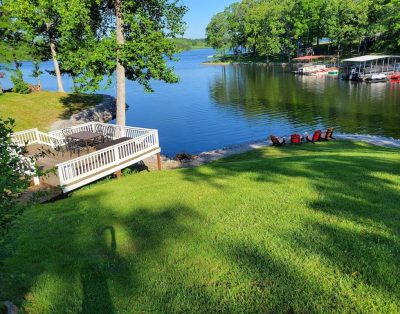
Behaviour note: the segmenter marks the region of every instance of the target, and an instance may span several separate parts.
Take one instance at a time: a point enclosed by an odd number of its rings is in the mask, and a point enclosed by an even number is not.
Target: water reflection
[[[245,65],[241,66],[231,66],[221,68],[220,72],[215,74],[209,85],[210,94],[215,103],[222,109],[233,112],[240,112],[250,120],[266,120],[270,122],[289,124],[294,132],[306,127],[335,126],[342,132],[351,133],[364,133],[388,136],[399,138],[400,100],[399,102],[400,84],[388,84],[382,83],[368,84],[340,81],[333,77],[317,76],[296,76],[279,67],[269,67],[253,65]]]
[[[324,128],[328,126],[336,126],[344,133],[366,133],[400,138],[400,84],[375,84],[371,85],[340,81],[334,78],[326,77],[293,76],[287,68],[250,65],[236,66],[208,66],[201,64],[215,51],[208,49],[186,51],[179,55],[180,61],[174,64],[177,73],[182,81],[172,85],[159,82],[152,82],[156,93],[150,94],[143,92],[143,88],[134,82],[127,81],[127,103],[131,106],[127,112],[127,125],[158,129],[163,153],[172,156],[181,151],[196,153],[226,146],[265,138],[271,134],[287,135],[293,132],[310,132],[315,128]],[[42,81],[45,90],[57,90],[56,80],[44,70],[52,68],[52,62],[44,62],[42,66],[43,74]],[[22,69],[27,80],[32,83],[36,82],[31,76],[32,63],[23,63]],[[72,80],[65,75],[63,84],[66,90],[72,90]],[[112,95],[116,94],[115,81],[110,88],[99,92]],[[4,88],[12,87],[8,76],[1,81]]]

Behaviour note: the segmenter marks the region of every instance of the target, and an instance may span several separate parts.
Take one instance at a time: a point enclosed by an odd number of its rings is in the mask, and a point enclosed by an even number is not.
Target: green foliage
[[[33,314],[46,313],[398,313],[400,308],[399,246],[400,150],[342,141],[292,147],[259,149],[196,168],[138,174],[96,184],[76,192],[64,200],[33,207],[20,216],[0,247],[0,300],[12,300],[22,307],[20,311]]]
[[[40,70],[40,63],[36,61],[34,61],[34,67],[32,71],[32,77],[37,78],[39,78],[42,73],[43,75],[43,71]]]
[[[194,49],[206,48],[207,46],[206,40],[204,39],[196,39],[178,38],[173,38],[175,39],[171,39],[175,44],[177,47],[179,51],[185,51],[189,50]]]
[[[6,119],[4,120],[0,118],[0,167],[1,171],[0,182],[0,215],[6,215],[7,210],[9,210],[12,205],[15,198],[29,186],[30,179],[35,170],[32,165],[32,159],[25,157],[25,148],[13,143],[11,139],[15,123],[13,119]],[[3,221],[4,217],[0,217],[0,221]]]
[[[231,42],[230,37],[228,32],[229,28],[229,24],[227,18],[227,16],[223,13],[217,13],[211,20],[207,27],[206,31],[207,39],[207,43],[215,49],[224,51],[229,48]]]
[[[9,7],[7,7],[0,1],[0,62],[5,63],[15,63],[16,70],[20,67],[20,61],[29,59],[29,49],[28,45],[24,41],[24,34],[20,32],[19,25],[18,21],[13,18]]]
[[[383,19],[383,24],[387,27],[385,31],[380,35],[381,42],[380,43],[381,47],[390,51],[397,52],[398,54],[400,47],[400,0],[392,0],[387,2],[385,6],[378,8],[377,17]]]
[[[29,89],[29,84],[27,83],[23,80],[23,74],[21,70],[17,70],[14,75],[11,76],[11,80],[14,85],[12,91],[13,89],[13,92],[21,94],[27,94],[31,92],[30,87]]]
[[[137,82],[143,86],[146,91],[151,91],[150,80],[162,80],[168,83],[174,83],[179,81],[172,68],[167,65],[167,59],[173,60],[173,56],[178,50],[176,45],[171,39],[183,34],[184,28],[182,18],[186,11],[186,7],[180,5],[178,1],[162,0],[140,1],[122,1],[123,9],[124,32],[125,44],[117,45],[115,30],[115,24],[112,20],[112,16],[115,16],[115,9],[112,4],[108,15],[102,10],[109,5],[109,1],[81,1],[69,0],[58,6],[58,11],[63,22],[59,28],[61,36],[60,46],[64,48],[60,53],[61,68],[73,76],[78,90],[85,91],[92,91],[100,88],[100,84],[106,77],[108,85],[116,68],[117,59],[122,63],[125,69],[126,78]]]
[[[344,48],[348,52],[364,53],[366,48],[375,48],[379,47],[383,50],[395,50],[400,48],[399,36],[400,32],[399,0],[276,0],[243,0],[228,7],[222,12],[215,15],[211,20],[207,28],[207,40],[215,49],[225,49],[229,47],[236,53],[250,53],[261,56],[293,56],[302,48],[318,46],[320,38],[330,38],[335,48],[331,53],[335,52],[342,53]]]

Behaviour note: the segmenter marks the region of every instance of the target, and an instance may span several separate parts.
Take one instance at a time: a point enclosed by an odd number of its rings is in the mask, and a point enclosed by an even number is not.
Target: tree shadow
[[[78,313],[113,313],[124,308],[131,312],[276,312],[295,313],[337,311],[362,311],[361,303],[386,302],[395,306],[399,288],[399,198],[398,181],[400,166],[395,150],[348,142],[302,146],[277,149],[257,150],[246,154],[247,160],[238,155],[199,168],[179,170],[179,175],[191,183],[209,185],[228,194],[233,184],[238,200],[246,196],[246,188],[231,178],[244,175],[248,184],[255,184],[261,191],[251,197],[263,200],[262,195],[274,193],[264,187],[278,190],[289,183],[307,182],[309,193],[295,199],[307,205],[300,212],[277,203],[275,207],[289,222],[285,227],[272,220],[275,214],[271,208],[259,203],[258,215],[245,214],[249,221],[237,221],[234,217],[208,216],[198,208],[186,205],[184,198],[172,198],[162,204],[152,201],[158,194],[147,195],[141,206],[136,205],[135,196],[119,192],[121,185],[98,185],[93,192],[90,187],[76,194],[73,200],[64,200],[26,212],[5,241],[8,255],[0,265],[0,299],[8,299],[33,306],[43,297],[43,292],[57,287],[58,278],[72,278],[63,285],[62,296],[67,296],[66,291],[78,290],[73,305],[67,300],[57,303],[49,297],[48,302]],[[46,274],[51,274],[55,279],[44,281],[48,287],[37,288]],[[359,297],[367,290],[357,291],[361,287],[374,291],[363,300]],[[29,292],[34,290],[37,300],[28,299]],[[266,224],[258,223],[267,215],[272,215]],[[314,274],[307,268],[311,259],[314,264]],[[373,152],[387,153],[387,156],[374,157]],[[352,154],[344,154],[346,149],[356,149]],[[130,202],[120,202],[119,197],[129,198]],[[201,194],[199,201],[213,196]],[[275,222],[275,230],[266,230]],[[253,232],[252,228],[265,228]],[[222,215],[230,215],[226,210]]]
[[[76,195],[78,205],[74,208],[65,208],[63,201],[45,206],[53,206],[59,220],[55,221],[52,216],[41,215],[37,212],[23,218],[30,226],[29,230],[24,230],[21,237],[15,238],[13,233],[4,241],[9,242],[6,255],[1,256],[1,260],[8,262],[0,264],[0,268],[7,269],[7,273],[0,274],[0,299],[12,300],[17,304],[40,313],[44,296],[48,304],[57,304],[55,297],[46,296],[50,290],[60,290],[58,278],[72,278],[63,284],[63,292],[75,286],[74,280],[80,281],[81,291],[74,291],[81,297],[81,304],[70,304],[66,301],[60,306],[73,312],[88,313],[115,313],[115,301],[121,296],[121,291],[129,291],[129,295],[134,299],[139,297],[140,291],[146,283],[149,269],[148,260],[154,265],[162,263],[165,256],[165,244],[193,233],[180,223],[180,219],[189,220],[201,219],[192,209],[180,204],[172,204],[163,209],[145,208],[133,208],[124,215],[119,215],[111,208],[106,207],[100,202],[104,195],[92,194],[81,197]],[[51,274],[55,281],[43,287],[41,282],[43,277]],[[157,299],[147,300],[155,310],[162,311],[161,305]],[[32,299],[31,291],[36,291],[37,299]],[[92,219],[86,215],[95,215]],[[165,296],[159,295],[160,300]],[[89,209],[86,204],[91,204]]]
[[[60,114],[59,119],[69,119],[73,115],[81,112],[86,109],[94,107],[100,103],[104,96],[96,94],[87,94],[71,93],[73,94],[68,94],[60,99],[60,101],[64,108],[64,111]]]
[[[243,161],[243,155],[233,156],[218,162],[208,165],[206,169],[200,168],[185,172],[185,179],[191,182],[206,184],[222,189],[228,188],[233,177],[243,176],[261,184],[268,183],[280,184],[287,187],[287,183],[307,178],[307,184],[311,185],[312,195],[304,195],[302,202],[306,203],[310,211],[302,214],[301,226],[285,233],[285,240],[294,244],[291,250],[306,250],[310,255],[317,255],[333,269],[337,268],[342,275],[354,282],[354,289],[362,285],[368,286],[390,299],[395,300],[400,291],[400,257],[399,253],[400,217],[399,205],[400,201],[399,181],[400,173],[400,162],[398,150],[359,143],[337,141],[333,142],[293,147],[274,148],[253,151],[246,154],[247,159]],[[239,263],[256,264],[261,262],[261,267],[270,267],[266,263],[270,258],[262,252],[239,252],[231,258]],[[320,294],[314,287],[307,285],[308,278],[303,278],[300,272],[291,275],[288,268],[282,272],[282,265],[274,264],[272,272],[276,272],[284,277],[289,276],[291,282],[306,285],[302,288],[313,294]],[[279,297],[285,301],[271,311],[278,309],[290,312],[303,312],[299,306],[296,311],[284,305],[290,292]],[[313,298],[303,292],[292,296],[295,304],[302,304],[301,298],[307,298],[312,303]],[[303,304],[305,311],[317,311],[311,304]],[[239,246],[238,251],[247,250]],[[287,285],[284,290],[292,289]],[[286,284],[279,278],[280,284]],[[345,154],[349,150],[353,151],[349,154]]]
[[[388,234],[382,230],[375,232],[361,226],[355,230],[347,227],[345,223],[335,225],[318,221],[305,221],[306,229],[311,230],[310,234],[300,234],[292,235],[296,240],[296,244],[310,252],[320,255],[343,274],[354,279],[355,285],[364,284],[380,290],[382,294],[389,294],[394,301],[398,296],[400,291],[400,256],[398,253],[400,250],[400,245],[398,239]],[[324,238],[323,242],[315,240]]]
[[[259,149],[244,154],[232,156],[210,164],[205,167],[192,168],[183,172],[185,180],[195,183],[207,184],[221,189],[228,186],[231,178],[243,175],[251,178],[254,182],[283,184],[298,178],[308,178],[317,197],[309,201],[311,207],[318,211],[365,223],[369,219],[379,223],[383,223],[394,231],[398,232],[400,215],[396,204],[400,204],[400,196],[397,179],[400,175],[400,158],[394,158],[398,153],[396,149],[381,147],[346,141],[337,141],[312,145],[306,145],[277,148]],[[388,154],[389,158],[382,158],[382,155],[371,156],[366,154],[379,154]],[[345,155],[346,151],[356,149],[356,153]],[[386,179],[385,175],[392,177],[394,179]]]

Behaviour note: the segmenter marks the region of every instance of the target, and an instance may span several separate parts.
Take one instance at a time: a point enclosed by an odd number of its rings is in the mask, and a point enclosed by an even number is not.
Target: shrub
[[[25,156],[25,147],[18,145],[12,141],[12,136],[14,125],[14,120],[10,119],[2,120],[0,117],[0,167],[1,171],[0,180],[0,231],[8,224],[17,213],[15,202],[19,195],[28,188],[32,175],[35,174],[36,170],[34,166],[35,157],[29,157]]]
[[[179,153],[175,156],[175,160],[181,161],[185,161],[194,159],[194,156],[188,153],[182,152],[180,153]]]
[[[21,70],[17,70],[16,73],[16,75],[11,76],[11,80],[14,85],[13,89],[13,93],[14,92],[22,94],[27,94],[31,92],[30,87],[29,89],[29,84],[24,81],[23,79],[23,75]]]

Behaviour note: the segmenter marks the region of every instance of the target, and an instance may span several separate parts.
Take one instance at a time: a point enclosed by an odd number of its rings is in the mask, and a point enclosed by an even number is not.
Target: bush
[[[27,189],[29,185],[32,176],[37,171],[34,167],[34,157],[29,157],[25,156],[25,148],[12,142],[12,137],[14,125],[14,121],[12,119],[2,120],[0,117],[0,167],[1,171],[0,180],[0,233],[19,211],[19,206],[16,206],[15,202],[19,195]]]
[[[180,153],[179,153],[175,156],[175,160],[180,161],[188,161],[194,159],[194,156],[188,153],[182,152]]]
[[[11,76],[11,80],[14,85],[13,89],[13,93],[14,92],[22,94],[27,94],[31,92],[31,91],[28,84],[23,80],[23,75],[21,70],[17,70],[16,75]]]

